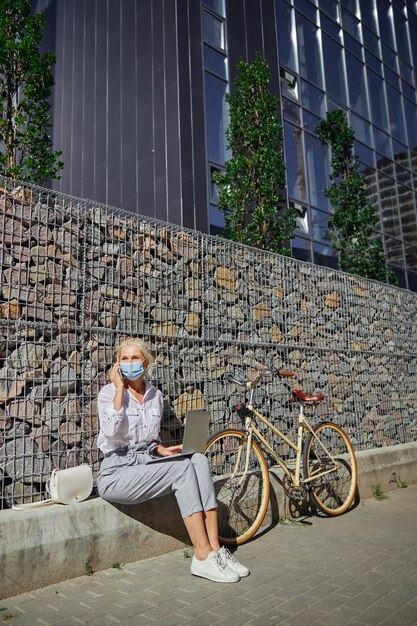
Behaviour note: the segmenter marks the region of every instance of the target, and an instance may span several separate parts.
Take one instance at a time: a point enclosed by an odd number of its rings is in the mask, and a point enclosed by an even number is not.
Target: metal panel
[[[121,3],[108,2],[108,41],[107,90],[107,135],[108,139],[107,152],[107,202],[116,205],[120,205],[121,201],[121,44],[120,29]]]
[[[96,13],[95,2],[85,2],[84,38],[84,58],[83,65],[84,77],[82,93],[83,101],[83,116],[82,149],[81,195],[85,197],[94,197],[95,193],[94,166],[95,154],[94,130],[95,126],[95,70],[96,48]]]
[[[121,4],[121,85],[120,90],[121,110],[121,204],[123,208],[134,210],[138,203],[136,173],[136,150],[137,146],[136,135],[136,111],[137,107],[136,94],[136,61],[137,49],[135,0],[128,0]]]

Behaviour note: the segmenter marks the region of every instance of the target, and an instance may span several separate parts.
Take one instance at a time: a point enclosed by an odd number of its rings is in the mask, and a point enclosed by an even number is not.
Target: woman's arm
[[[100,425],[101,429],[106,437],[114,437],[117,433],[123,421],[125,414],[123,403],[123,396],[125,392],[123,380],[119,372],[119,363],[117,362],[112,369],[111,379],[116,389],[113,398],[108,394],[111,389],[106,389],[105,393],[101,392],[98,397],[98,406]]]
[[[120,364],[118,360],[112,368],[111,379],[116,388],[116,392],[113,401],[113,405],[116,411],[120,411],[123,405],[124,382],[122,376],[120,372]]]
[[[182,449],[182,444],[173,446],[166,447],[161,444],[159,444],[153,449],[153,453],[154,453],[160,456],[170,456],[172,455],[181,453]]]

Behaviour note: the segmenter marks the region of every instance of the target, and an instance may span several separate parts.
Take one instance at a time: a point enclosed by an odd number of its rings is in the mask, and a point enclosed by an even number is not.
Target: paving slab
[[[280,624],[287,626],[307,623],[339,626],[343,624],[417,626],[417,485],[390,492],[387,500],[366,499],[347,514],[337,518],[310,517],[300,522],[279,524],[238,549],[235,555],[251,569],[251,575],[236,584],[221,585],[193,577],[189,571],[190,559],[180,550],[138,562],[123,564],[121,569],[111,569],[63,582],[0,601],[0,621],[15,626],[75,626],[79,624],[109,626],[116,624],[136,626],[152,624],[201,626],[210,625]]]

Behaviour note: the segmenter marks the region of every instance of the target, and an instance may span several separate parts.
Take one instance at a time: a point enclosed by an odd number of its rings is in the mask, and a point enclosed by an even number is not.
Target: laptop
[[[168,456],[153,458],[150,462],[169,460],[198,453],[204,453],[207,441],[210,417],[209,411],[199,410],[188,411],[185,420],[185,427],[183,441],[183,447],[181,453]]]

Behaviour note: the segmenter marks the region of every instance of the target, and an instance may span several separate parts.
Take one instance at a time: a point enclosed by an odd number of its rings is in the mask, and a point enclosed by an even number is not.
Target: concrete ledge
[[[110,568],[115,562],[126,563],[155,556],[183,547],[188,541],[184,526],[174,497],[168,496],[142,505],[130,506],[113,505],[99,498],[93,498],[79,504],[68,506],[57,505],[25,511],[0,511],[0,599],[25,592],[60,581],[83,575],[87,562],[95,570]],[[417,482],[417,442],[357,453],[359,482],[359,497],[364,498],[372,496],[372,487],[380,483],[383,492],[398,488],[392,481],[394,471],[403,482],[410,484]],[[281,473],[275,468],[271,468],[271,499],[264,529],[277,523],[280,516],[300,514],[304,508],[286,498],[281,487]]]
[[[374,487],[379,484],[383,493],[399,488],[393,477],[394,472],[397,478],[408,485],[417,483],[417,442],[363,451],[356,452],[358,471],[358,500],[373,497]],[[282,487],[283,470],[275,466],[269,469],[271,481],[271,503],[267,514],[266,523],[274,523],[279,516],[288,517],[298,517],[314,513],[308,503],[300,503],[290,500],[285,494]]]
[[[380,484],[383,492],[399,488],[393,480],[393,473],[404,482],[408,484],[417,483],[417,442],[409,443],[363,451],[356,452],[358,467],[358,482],[359,494],[362,499],[372,497],[373,493],[373,487]]]
[[[113,505],[97,497],[72,505],[54,505],[43,508],[24,511],[7,510],[0,512],[0,599],[68,579],[84,575],[87,562],[95,570],[111,568],[114,562],[125,563],[155,556],[181,548],[188,540],[175,498],[170,495],[142,505],[129,506]]]

